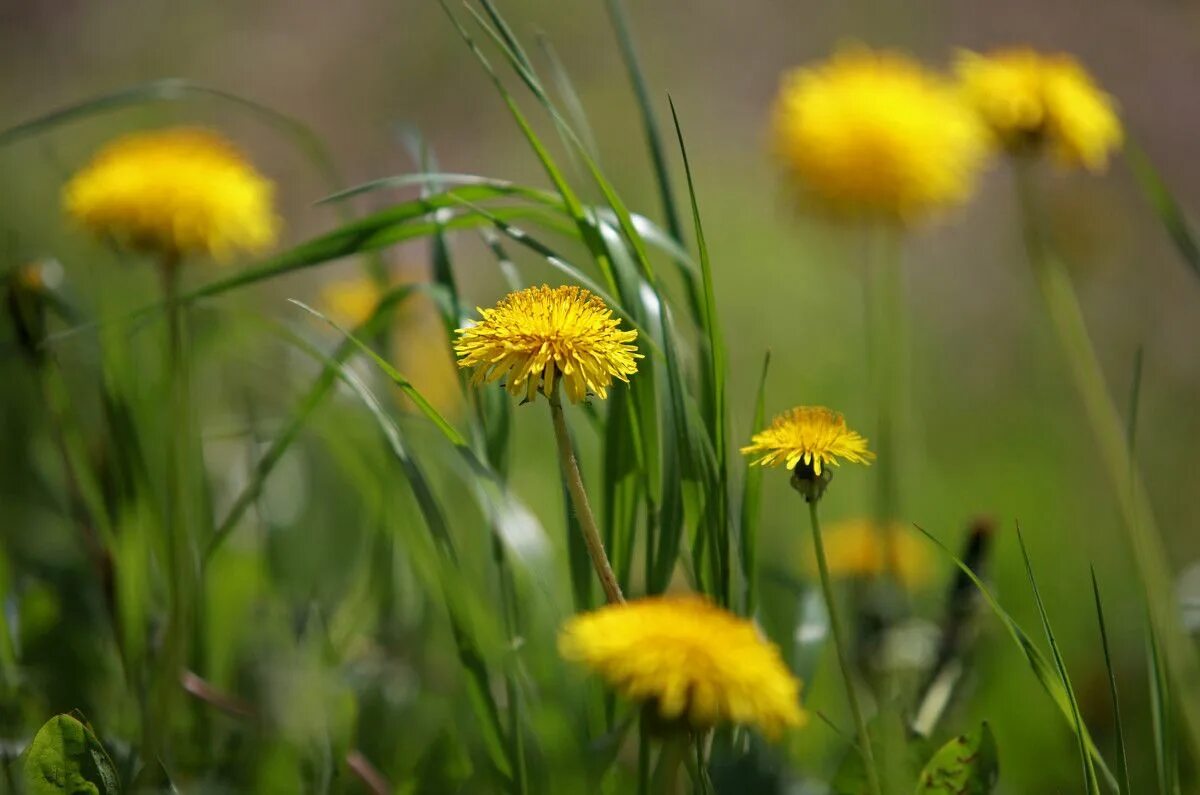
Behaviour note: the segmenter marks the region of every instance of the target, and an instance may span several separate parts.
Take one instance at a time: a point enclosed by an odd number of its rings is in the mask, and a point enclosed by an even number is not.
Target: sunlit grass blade
[[[1072,697],[1067,691],[1053,666],[1033,642],[1029,636],[1002,606],[980,578],[946,546],[938,539],[919,525],[913,526],[938,547],[973,583],[988,606],[999,620],[1027,660],[1039,683],[1058,707],[1072,728],[1076,729],[1075,713],[1072,707]],[[1078,732],[1095,767],[1113,792],[1119,792],[1119,785],[1085,726],[1081,726]]]
[[[1091,570],[1091,576],[1095,606],[1108,678],[1114,718],[1114,729],[1116,734],[1117,756],[1116,774],[1120,788],[1120,795],[1131,795],[1132,791],[1125,738],[1125,731],[1122,721],[1115,671],[1113,665],[1103,608],[1094,565]]]
[[[763,469],[747,462],[744,468],[744,476],[740,515],[741,557],[744,592],[744,610],[746,615],[754,616],[756,608],[758,584],[757,567],[757,544],[762,492]],[[756,432],[765,425],[765,388],[770,365],[771,355],[769,350],[764,355],[756,392],[752,431]]]
[[[1148,156],[1136,143],[1129,141],[1126,145],[1126,160],[1145,196],[1151,204],[1180,255],[1196,276],[1200,276],[1200,244],[1181,206]]]
[[[565,109],[565,113],[578,133],[582,142],[593,158],[599,160],[599,149],[596,137],[589,121],[585,107],[566,68],[552,44],[546,36],[538,34],[537,41],[545,56],[553,80]]]
[[[1085,791],[1093,795],[1099,795],[1099,784],[1086,742],[1087,734],[1065,662],[1052,628],[1033,570],[1031,561],[1019,527],[1016,532],[1028,579],[1034,596],[1040,619],[1050,647],[1053,661],[1063,689],[1068,697],[1074,729],[1079,749],[1085,787]]]

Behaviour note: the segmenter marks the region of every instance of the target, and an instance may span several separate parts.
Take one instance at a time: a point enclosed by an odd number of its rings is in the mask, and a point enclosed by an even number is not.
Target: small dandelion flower
[[[381,298],[381,293],[376,281],[366,277],[358,277],[331,282],[322,287],[320,294],[321,304],[328,314],[339,322],[353,326],[358,326],[367,321],[374,312]]]
[[[878,217],[904,222],[917,220],[939,209],[964,203],[971,196],[977,175],[990,152],[989,132],[952,84],[904,54],[854,47],[843,49],[824,63],[798,68],[786,73],[775,105],[773,131],[775,151],[802,194],[838,215]]]
[[[172,128],[123,136],[103,147],[90,163],[74,175],[64,188],[63,201],[67,214],[81,226],[100,236],[130,247],[174,257],[198,253],[224,259],[234,250],[258,251],[274,243],[279,223],[273,211],[273,188],[229,142],[215,132],[192,128]]]
[[[563,657],[586,666],[624,697],[658,708],[658,716],[667,721],[681,721],[693,729],[702,731],[724,722],[757,726],[768,738],[777,738],[785,728],[801,726],[805,716],[798,703],[800,685],[784,664],[777,648],[762,637],[754,624],[716,606],[697,595],[652,597],[610,606],[571,618],[560,634],[559,647]]]
[[[842,414],[823,407],[799,406],[775,417],[770,427],[752,436],[751,444],[740,449],[743,454],[758,457],[752,463],[764,466],[784,465],[788,469],[795,469],[801,462],[819,477],[828,465],[838,466],[841,459],[854,463],[868,464],[876,456],[868,448],[866,439],[848,427]]]
[[[478,309],[482,317],[476,324],[459,330],[455,348],[461,367],[474,368],[473,384],[490,383],[505,377],[507,392],[532,402],[539,389],[549,398],[554,392],[557,379],[561,375],[570,402],[579,403],[589,392],[603,399],[614,378],[624,381],[637,370],[636,331],[619,329],[620,322],[600,298],[581,288],[570,286],[554,288],[545,285],[512,292],[491,309]]]
[[[1113,98],[1100,89],[1078,61],[1067,54],[1043,54],[1029,48],[1011,48],[984,55],[963,51],[958,57],[956,69],[963,91],[1004,148],[1011,152],[1029,151],[1044,147],[1058,163],[1068,167],[1083,167],[1098,173],[1106,168],[1110,153],[1122,144],[1123,132]]]
[[[928,582],[933,572],[927,545],[913,535],[907,526],[899,522],[893,522],[883,525],[872,519],[860,518],[834,523],[823,533],[829,573],[836,578],[876,577],[892,571],[905,587],[914,590]],[[816,571],[815,557],[811,550],[806,558],[810,569]]]

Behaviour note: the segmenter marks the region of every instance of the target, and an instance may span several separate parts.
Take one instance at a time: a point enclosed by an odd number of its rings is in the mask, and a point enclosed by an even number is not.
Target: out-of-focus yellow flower
[[[1069,167],[1082,167],[1098,172],[1106,168],[1110,153],[1122,144],[1123,132],[1113,98],[1102,90],[1077,60],[1067,54],[1043,54],[1029,48],[1011,48],[984,55],[964,51],[959,54],[956,69],[965,94],[1005,148],[1014,153],[1045,147],[1058,162]]]
[[[906,588],[915,589],[929,582],[933,572],[927,545],[913,535],[907,526],[899,521],[881,525],[873,519],[861,518],[835,523],[824,532],[823,537],[829,570],[832,576],[844,578],[876,577],[892,571]],[[805,558],[811,571],[816,572],[815,554],[809,549]]]
[[[193,128],[172,128],[123,136],[109,143],[64,186],[64,208],[75,221],[95,234],[133,248],[170,256],[205,254],[222,260],[235,250],[258,251],[274,243],[279,225],[273,210],[273,184],[260,175],[230,142],[214,132]]]
[[[559,649],[565,658],[582,663],[605,680],[608,685],[629,699],[655,706],[663,720],[681,720],[695,730],[704,730],[723,722],[757,726],[766,736],[776,739],[785,728],[801,726],[805,716],[798,703],[800,685],[784,664],[776,647],[765,640],[752,623],[740,618],[696,595],[653,597],[612,605],[570,619],[560,634]]]
[[[842,49],[824,63],[798,68],[786,73],[774,109],[774,149],[802,193],[836,214],[914,221],[939,209],[965,202],[971,195],[977,174],[991,151],[987,130],[953,85],[904,54],[856,47]]]
[[[547,397],[553,394],[558,376],[562,377],[569,400],[577,404],[590,392],[604,399],[614,377],[625,382],[637,370],[636,331],[619,329],[620,322],[599,298],[586,290],[572,286],[553,288],[545,285],[512,292],[491,309],[478,309],[482,317],[476,324],[459,330],[455,348],[461,367],[475,367],[472,382],[478,384],[505,378],[508,393],[532,402],[540,388]]]
[[[321,305],[332,318],[345,325],[358,326],[367,321],[374,312],[382,296],[376,281],[364,276],[358,276],[329,283],[323,286],[320,292]]]
[[[855,463],[868,464],[876,455],[867,448],[868,440],[849,428],[842,414],[824,407],[800,406],[776,416],[769,427],[753,436],[750,445],[740,448],[743,454],[759,457],[752,463],[764,466],[783,465],[788,469],[794,469],[801,461],[819,477],[827,465],[839,466],[842,459]]]

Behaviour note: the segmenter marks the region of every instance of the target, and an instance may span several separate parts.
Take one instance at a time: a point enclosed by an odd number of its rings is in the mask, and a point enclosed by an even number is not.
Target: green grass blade
[[[1129,770],[1124,727],[1122,722],[1116,677],[1113,665],[1100,592],[1094,566],[1091,571],[1094,601],[1101,638],[1113,709],[1117,748],[1117,768],[1116,773],[1121,795],[1131,795],[1132,789]]]
[[[1130,140],[1126,146],[1126,161],[1143,192],[1155,211],[1180,255],[1196,276],[1200,276],[1200,245],[1183,210],[1163,178],[1142,148]]]
[[[1144,348],[1140,345],[1135,354],[1131,381],[1129,405],[1129,415],[1127,419],[1126,440],[1132,462],[1136,444],[1137,427],[1140,405],[1140,400],[1143,370],[1144,354]],[[1131,477],[1135,474],[1131,472]]]
[[[637,101],[655,176],[664,219],[671,236],[682,243],[682,226],[676,205],[660,130],[637,53],[624,8],[621,0],[606,0],[606,5]]]
[[[1172,697],[1170,677],[1166,669],[1158,639],[1152,625],[1148,621],[1147,649],[1153,735],[1155,743],[1155,757],[1160,795],[1179,795],[1180,791],[1178,760],[1178,743]]]
[[[1076,724],[1072,707],[1072,699],[1052,665],[1027,634],[1003,607],[979,577],[946,546],[938,539],[919,525],[913,526],[937,546],[973,583],[988,606],[999,620],[1024,656],[1032,669],[1039,683],[1051,698],[1074,729]],[[1104,778],[1106,783],[1113,792],[1119,792],[1119,785],[1087,730],[1085,725],[1080,730],[1088,752],[1095,766]]]
[[[1087,730],[1083,723],[1076,696],[1070,682],[1069,674],[1059,646],[1054,634],[1033,570],[1031,561],[1019,527],[1016,532],[1026,571],[1035,600],[1041,622],[1051,650],[1053,662],[1063,688],[1069,700],[1072,719],[1079,750],[1086,792],[1090,795],[1099,795],[1099,783],[1087,747]]]
[[[741,558],[743,573],[745,615],[755,615],[758,585],[757,568],[757,542],[761,503],[763,472],[762,467],[752,466],[747,459],[744,469],[744,480],[740,514],[741,548]],[[752,432],[756,432],[765,426],[765,388],[770,365],[771,355],[768,350],[764,356],[756,393]]]
[[[565,113],[579,134],[582,142],[593,158],[599,160],[599,148],[596,137],[589,121],[585,107],[565,66],[549,39],[543,35],[537,35],[537,41],[545,56],[550,69],[550,74],[565,107]]]

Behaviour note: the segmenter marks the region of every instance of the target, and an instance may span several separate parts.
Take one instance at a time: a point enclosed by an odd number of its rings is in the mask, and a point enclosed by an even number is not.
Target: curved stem
[[[588,552],[609,603],[621,603],[625,601],[604,549],[596,520],[589,503],[576,457],[565,421],[559,392],[555,388],[549,397],[550,408],[560,462]]]
[[[882,791],[876,768],[873,750],[865,719],[859,703],[853,680],[853,673],[847,656],[844,633],[835,601],[818,517],[816,500],[808,500],[809,512],[813,536],[815,554],[818,566],[820,580],[827,607],[830,627],[846,690],[848,703],[856,725],[860,751],[862,755],[867,778],[868,788],[871,795],[881,795]]]

